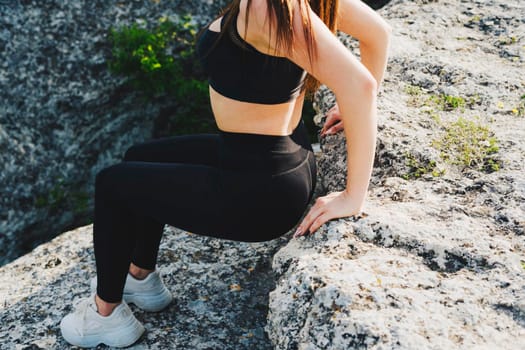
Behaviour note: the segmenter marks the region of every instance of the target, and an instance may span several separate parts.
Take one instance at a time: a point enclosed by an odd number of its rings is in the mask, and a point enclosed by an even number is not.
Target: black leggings
[[[180,136],[152,141],[131,147],[126,153],[123,162],[104,169],[97,174],[95,192],[94,243],[98,281],[97,294],[106,302],[117,302],[121,300],[124,285],[130,262],[144,269],[154,269],[164,225],[169,224],[192,233],[245,242],[267,241],[278,237],[292,229],[299,221],[312,197],[316,181],[316,163],[304,125],[301,121],[291,136],[281,136],[226,132]]]

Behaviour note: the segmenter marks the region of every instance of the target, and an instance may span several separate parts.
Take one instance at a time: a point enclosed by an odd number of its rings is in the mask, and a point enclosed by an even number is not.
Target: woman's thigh
[[[132,146],[127,151],[124,158],[125,161],[159,162],[162,163],[179,163],[200,164],[214,166],[219,166],[219,160],[220,138],[218,134],[194,134],[192,135],[184,135],[158,139],[153,140]]]
[[[232,172],[211,166],[194,164],[126,161],[102,170],[97,177],[97,191],[101,192],[100,200],[124,210],[131,217],[147,217],[161,223],[168,224],[193,233],[238,241],[264,241],[272,239],[283,233],[275,229],[272,217],[268,217],[268,208],[273,207],[268,203],[272,200],[269,190],[271,176],[255,173]]]
[[[190,231],[196,231],[210,233],[219,229],[216,212],[216,207],[219,203],[217,182],[218,176],[218,169],[210,166],[193,164],[126,161],[101,170],[97,176],[97,192],[101,194],[100,199],[126,210],[132,215],[144,216],[149,217],[158,222],[169,224]]]

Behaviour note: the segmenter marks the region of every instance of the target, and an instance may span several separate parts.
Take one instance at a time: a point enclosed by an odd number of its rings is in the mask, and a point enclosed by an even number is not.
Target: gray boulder
[[[10,260],[64,229],[87,223],[91,215],[94,176],[100,169],[120,160],[125,150],[133,144],[151,138],[155,120],[166,111],[172,110],[177,101],[164,98],[146,100],[126,87],[123,79],[109,74],[106,61],[111,56],[107,35],[110,27],[117,27],[141,21],[156,23],[162,16],[174,17],[188,13],[194,15],[196,21],[202,24],[216,14],[225,1],[91,1],[85,0],[63,1],[13,1],[0,2],[0,87],[0,265]]]
[[[276,289],[271,292],[267,331],[276,350],[304,349],[522,349],[525,339],[525,179],[523,173],[525,154],[524,100],[523,77],[525,54],[519,48],[525,44],[525,22],[512,14],[525,14],[525,6],[519,1],[454,2],[420,1],[394,1],[381,11],[394,29],[388,69],[379,99],[379,132],[374,171],[364,218],[331,220],[315,235],[291,241],[274,256],[273,267],[278,279]],[[444,162],[431,140],[442,137],[446,125],[460,117],[485,125],[495,134],[500,148],[494,158],[501,166],[497,172]],[[345,188],[346,152],[344,137],[341,133],[321,139],[321,154],[318,161],[322,193]],[[316,93],[317,123],[321,127],[326,112],[335,102],[333,94],[325,86]],[[458,108],[442,104],[443,96],[461,97],[465,102]],[[357,44],[343,35],[342,40],[352,49]]]
[[[147,333],[132,349],[496,349],[522,349],[525,336],[525,257],[524,224],[525,183],[522,166],[525,154],[522,102],[523,35],[502,46],[503,34],[525,33],[524,22],[508,15],[525,13],[521,1],[492,0],[483,2],[395,1],[381,11],[394,28],[389,69],[379,99],[379,134],[377,155],[364,218],[358,219],[331,220],[312,236],[291,240],[289,234],[277,240],[256,245],[209,239],[167,227],[160,251],[159,269],[177,299],[166,311],[156,314],[134,312],[147,327]],[[94,274],[91,225],[64,234],[0,269],[0,348],[69,349],[59,335],[58,322],[78,298],[89,296],[89,280]],[[500,148],[495,157],[502,169],[491,172],[445,163],[430,142],[444,133],[444,124],[461,116],[485,124],[496,134]],[[341,134],[321,139],[319,195],[344,186],[344,146]],[[319,126],[334,97],[325,87],[316,96]],[[466,98],[463,108],[440,108],[433,97],[445,94]],[[429,170],[430,161],[435,161],[438,173],[436,177]],[[426,170],[415,176],[414,161]],[[345,38],[351,48],[356,44]],[[503,52],[519,53],[512,57]]]
[[[271,263],[273,255],[286,239],[277,239],[269,242],[249,244],[203,237],[167,227],[160,248],[158,269],[174,297],[174,302],[160,313],[145,312],[131,305],[134,315],[145,325],[146,333],[131,349],[192,349],[199,350],[214,349],[229,350],[250,349],[271,350],[272,346],[264,330],[268,308],[268,294],[275,286]],[[0,349],[68,349],[72,347],[60,336],[59,324],[62,317],[71,311],[78,300],[91,294],[89,280],[96,275],[92,243],[92,226],[88,225],[63,234],[51,241],[38,247],[30,253],[0,268]]]

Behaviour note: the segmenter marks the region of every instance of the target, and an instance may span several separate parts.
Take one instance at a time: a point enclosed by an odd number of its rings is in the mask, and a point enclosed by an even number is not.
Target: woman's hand
[[[326,119],[320,134],[321,137],[328,135],[334,134],[344,129],[343,123],[341,114],[338,107],[337,102],[334,107],[333,107],[328,111]]]
[[[339,192],[332,192],[325,196],[317,198],[316,202],[310,209],[308,213],[298,227],[293,237],[295,238],[306,234],[315,232],[318,228],[331,219],[352,216],[361,214],[363,204],[363,200],[357,200],[351,197],[347,191],[341,191]]]

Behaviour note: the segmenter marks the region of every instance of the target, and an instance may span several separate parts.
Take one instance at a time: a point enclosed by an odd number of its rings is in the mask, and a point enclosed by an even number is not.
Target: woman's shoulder
[[[360,0],[340,0],[338,15],[338,29],[364,42],[373,42],[378,36],[378,32],[387,32],[391,31],[390,27],[386,21],[375,11],[364,2]]]

